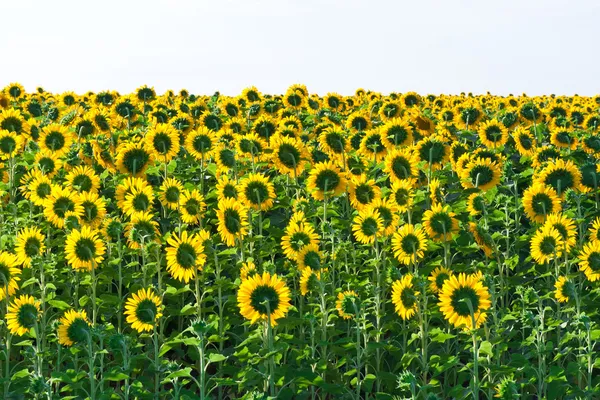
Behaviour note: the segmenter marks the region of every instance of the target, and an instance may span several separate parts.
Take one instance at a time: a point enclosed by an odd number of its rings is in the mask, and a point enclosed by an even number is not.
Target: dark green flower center
[[[362,204],[368,204],[374,199],[375,195],[375,191],[368,183],[363,183],[356,186],[355,191],[355,196],[357,201]]]
[[[446,280],[449,279],[449,275],[446,273],[441,272],[437,274],[435,278],[435,284],[437,288],[441,290]]]
[[[53,205],[53,209],[56,215],[57,215],[61,218],[64,218],[66,213],[70,211],[74,211],[75,205],[73,201],[67,197],[60,197],[55,200]]]
[[[597,171],[596,164],[587,164],[579,168],[582,176],[582,184],[589,188],[598,188],[600,185],[600,175]]]
[[[159,153],[163,155],[168,154],[173,146],[173,143],[170,136],[163,133],[159,133],[154,136],[153,145],[155,150]]]
[[[1,151],[6,154],[10,154],[14,152],[17,146],[16,140],[13,137],[9,136],[5,136],[1,138],[0,139],[0,151]]]
[[[260,205],[268,200],[269,192],[267,186],[263,182],[257,181],[249,182],[245,189],[245,195],[248,200],[254,205]]]
[[[451,232],[452,228],[452,218],[447,213],[443,212],[439,212],[434,214],[431,218],[429,222],[430,226],[434,233],[438,235],[438,236],[442,236]]]
[[[150,204],[150,200],[146,194],[144,193],[139,193],[134,196],[132,203],[132,206],[135,211],[145,211],[149,208]]]
[[[273,287],[265,285],[260,285],[255,288],[252,292],[250,296],[250,301],[252,308],[262,314],[267,314],[272,313],[278,308],[279,304],[279,296],[277,292]]]
[[[340,154],[344,152],[345,148],[346,139],[341,132],[332,131],[325,134],[325,140],[330,149],[336,154]]]
[[[89,334],[89,326],[87,322],[82,318],[77,318],[73,320],[67,330],[67,336],[72,342],[77,343],[81,343],[88,340]]]
[[[187,269],[192,268],[195,266],[197,255],[192,245],[188,243],[181,243],[177,249],[176,258],[179,265],[183,268]]]
[[[194,150],[202,154],[207,152],[211,150],[212,146],[212,142],[210,138],[206,135],[202,134],[195,136],[191,146],[195,149]]]
[[[301,157],[300,152],[296,147],[291,144],[284,143],[278,148],[277,154],[279,161],[287,167],[291,169],[295,169],[299,162]]]
[[[477,165],[469,171],[469,175],[474,186],[479,187],[486,185],[494,180],[494,174],[493,170],[489,167],[485,165]]]
[[[10,132],[14,132],[18,134],[20,134],[23,130],[23,123],[19,118],[10,116],[4,119],[0,122],[0,128],[1,128]]]
[[[135,175],[144,169],[148,163],[150,159],[150,157],[146,150],[142,149],[131,149],[124,154],[123,163],[125,168],[130,174]]]
[[[492,142],[496,142],[502,139],[502,132],[500,127],[495,125],[490,125],[492,126],[488,126],[485,130],[485,135],[487,140]]]
[[[98,215],[98,208],[96,204],[94,202],[90,201],[86,201],[81,204],[84,210],[83,216],[82,214],[82,219],[87,222],[91,222],[95,220],[95,219]]]
[[[402,144],[406,141],[409,136],[409,133],[403,126],[395,125],[388,128],[386,135],[387,139],[391,142],[396,146]]]
[[[598,252],[593,252],[589,254],[588,259],[588,263],[593,272],[597,273],[600,272],[600,253]]]
[[[399,188],[401,189],[396,190],[394,194],[394,198],[397,204],[401,206],[403,206],[407,204],[409,200],[410,196],[409,195],[409,191],[404,188]]]
[[[86,192],[92,189],[92,180],[88,175],[84,174],[79,174],[81,175],[77,175],[73,178],[72,185],[73,187],[79,191],[77,192]]]
[[[267,120],[265,121],[259,121],[253,128],[256,133],[261,137],[267,139],[268,139],[274,134],[276,130],[276,126],[271,121]]]
[[[240,142],[240,148],[244,153],[248,153],[255,156],[259,154],[263,150],[261,145],[260,143],[256,141],[243,138]]]
[[[141,242],[147,243],[154,238],[155,234],[154,226],[152,225],[150,221],[138,221],[134,226],[132,230],[132,240],[138,243],[143,243]]]
[[[401,291],[400,296],[400,298],[403,306],[408,309],[412,308],[416,303],[416,297],[414,289],[410,287],[406,287]]]
[[[321,258],[318,252],[312,251],[312,250],[307,252],[304,256],[304,265],[312,269],[313,271],[317,271],[321,269]]]
[[[367,137],[365,143],[366,148],[371,152],[375,153],[379,153],[385,151],[385,147],[382,142],[380,134],[376,133],[377,134],[372,134]]]
[[[517,139],[522,147],[526,150],[531,150],[533,146],[533,142],[532,138],[528,135],[524,134],[520,134]]]
[[[383,224],[384,228],[386,228],[390,226],[390,225],[393,221],[393,215],[390,209],[386,207],[382,206],[380,206],[375,209],[379,212],[379,213],[382,220],[383,220]]]
[[[574,182],[574,178],[572,174],[569,170],[565,169],[556,169],[548,174],[544,179],[544,183],[553,187],[556,191],[559,196],[568,189],[573,187]]]
[[[473,123],[477,121],[480,115],[480,111],[476,108],[472,107],[470,107],[463,109],[460,113],[460,117],[463,122],[468,125]]]
[[[291,248],[295,251],[299,251],[300,250],[305,246],[309,244],[310,244],[310,236],[306,233],[302,231],[298,231],[300,232],[295,232],[290,238],[290,244]]]
[[[12,275],[8,266],[3,263],[0,263],[0,287],[4,287],[11,281],[12,277]]]
[[[341,306],[342,310],[345,314],[352,315],[356,314],[359,309],[360,311],[360,304],[358,298],[352,295],[345,295],[342,301]]]
[[[549,214],[553,212],[553,205],[552,200],[547,194],[543,193],[536,193],[532,198],[532,208],[535,213],[539,215],[545,215]]]
[[[217,131],[221,129],[222,125],[222,121],[221,120],[217,115],[211,114],[207,114],[204,118],[204,125],[209,129],[213,131]]]
[[[62,149],[65,145],[66,141],[65,136],[60,132],[56,131],[52,131],[46,136],[45,141],[45,145],[50,149],[54,151]]]
[[[148,299],[143,299],[145,300],[140,301],[135,310],[136,317],[140,321],[147,324],[151,324],[155,322],[158,310],[156,304],[152,300]]]
[[[34,305],[26,303],[28,304],[22,304],[17,313],[17,318],[19,325],[25,328],[29,329],[35,326],[37,319],[38,313],[37,309]]]
[[[467,317],[471,315],[471,308],[475,314],[479,307],[479,297],[474,289],[470,287],[461,287],[454,290],[451,296],[451,304],[454,310],[458,315],[463,317]]]
[[[33,257],[38,255],[41,247],[41,243],[37,237],[29,237],[25,242],[24,246],[24,250],[25,254],[29,257]]]
[[[361,226],[361,230],[364,236],[372,237],[376,235],[378,231],[379,225],[377,220],[373,217],[367,217],[362,221]]]
[[[364,117],[360,116],[357,116],[352,119],[351,124],[352,127],[357,130],[360,131],[364,130],[368,125],[368,121]]]
[[[51,191],[51,185],[45,182],[44,182],[37,185],[36,190],[36,195],[42,199],[43,199],[50,195]]]
[[[232,198],[237,199],[237,190],[235,185],[231,184],[226,184],[228,185],[225,185],[222,191],[224,197],[227,198]]]
[[[420,159],[427,162],[432,164],[441,163],[444,158],[446,150],[444,145],[442,143],[435,141],[426,141],[419,149],[419,155]]]
[[[201,205],[199,201],[194,198],[189,198],[184,205],[184,208],[189,215],[195,216],[199,214],[201,209]]]
[[[315,183],[318,190],[323,192],[327,192],[331,190],[335,190],[341,182],[341,178],[337,172],[333,170],[326,169],[319,172],[316,178],[316,182]]]
[[[408,255],[413,255],[421,248],[421,243],[418,237],[414,233],[409,233],[404,236],[401,241],[401,247],[404,252]]]
[[[219,153],[219,159],[221,163],[225,166],[229,168],[233,168],[236,164],[235,154],[232,150],[226,149],[222,149]]]
[[[412,175],[412,167],[410,161],[406,157],[402,156],[396,156],[392,161],[392,170],[395,177],[401,180],[410,178]]]
[[[95,244],[93,240],[89,238],[80,238],[75,245],[75,253],[78,259],[85,262],[90,261],[95,257],[96,252],[96,248]]]
[[[229,233],[235,235],[239,233],[242,227],[241,217],[238,211],[234,209],[226,209],[224,212],[224,219],[225,227]]]
[[[557,245],[556,240],[554,237],[550,236],[545,236],[541,241],[539,245],[539,249],[541,253],[547,256],[550,256],[555,254],[555,252],[560,250],[561,249],[557,249]]]

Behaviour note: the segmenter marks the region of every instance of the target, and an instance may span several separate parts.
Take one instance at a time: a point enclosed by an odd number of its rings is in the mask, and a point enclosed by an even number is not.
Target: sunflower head
[[[439,302],[440,310],[446,319],[457,328],[462,328],[466,330],[475,329],[480,327],[484,323],[487,316],[486,311],[491,307],[490,294],[488,288],[484,286],[481,273],[467,275],[461,272],[458,276],[452,275],[445,281],[439,294]]]
[[[372,207],[365,207],[353,220],[352,230],[357,241],[364,244],[372,244],[376,241],[378,236],[382,235],[384,222],[378,211]]]
[[[29,295],[22,295],[17,298],[9,305],[6,316],[7,326],[10,332],[13,334],[22,336],[28,332],[37,325],[40,311],[40,302]]]
[[[554,295],[556,299],[559,303],[567,303],[577,295],[575,286],[573,282],[564,276],[560,276],[555,284],[555,290]]]
[[[338,312],[339,316],[346,320],[357,316],[361,309],[361,304],[360,299],[358,295],[355,291],[351,290],[349,291],[345,291],[338,293],[336,304],[336,308]]]
[[[452,271],[444,267],[438,267],[433,270],[428,278],[429,282],[430,282],[429,286],[430,290],[434,293],[439,293],[442,289],[445,282],[448,279],[453,275]]]
[[[162,315],[163,306],[162,301],[154,292],[152,289],[141,289],[130,296],[125,305],[125,310],[126,321],[131,325],[133,329],[140,333],[152,331],[156,326]]]
[[[268,323],[272,326],[276,325],[278,319],[284,317],[290,307],[290,291],[284,281],[276,275],[272,275],[265,271],[262,275],[256,275],[242,281],[238,291],[237,300],[241,315],[253,324],[260,321]]]
[[[416,228],[410,224],[405,224],[396,232],[394,234],[392,238],[392,249],[396,258],[401,264],[409,265],[418,261],[423,258],[427,245],[425,233],[422,228]]]
[[[68,310],[59,321],[58,334],[58,340],[61,345],[69,347],[75,344],[86,343],[91,339],[91,327],[85,311]]]
[[[423,224],[427,233],[433,240],[445,242],[451,240],[452,236],[458,229],[458,221],[454,218],[455,214],[450,209],[448,205],[443,206],[440,204],[434,204],[432,208],[424,213],[423,220]]]
[[[394,304],[396,313],[404,320],[410,319],[416,313],[418,297],[420,293],[416,291],[413,282],[413,277],[411,274],[407,274],[392,284],[392,303]]]

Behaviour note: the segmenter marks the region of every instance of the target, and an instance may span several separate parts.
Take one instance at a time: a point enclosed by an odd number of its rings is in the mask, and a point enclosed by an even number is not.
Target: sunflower
[[[58,340],[61,345],[69,347],[77,343],[87,343],[91,338],[90,328],[91,328],[86,312],[82,311],[68,310],[59,321],[58,332]]]
[[[434,204],[430,210],[425,211],[423,218],[423,225],[429,237],[435,241],[448,241],[452,239],[452,234],[458,231],[458,220],[454,219],[455,214],[450,209],[449,205]]]
[[[365,131],[371,127],[371,121],[369,115],[366,111],[362,110],[363,111],[357,111],[351,114],[346,120],[346,127],[348,130],[359,131]]]
[[[262,211],[269,210],[273,205],[273,201],[276,197],[273,184],[269,180],[267,177],[259,173],[249,173],[241,182],[239,191],[240,199],[247,207]]]
[[[532,237],[530,246],[531,256],[538,264],[543,264],[561,256],[564,249],[564,242],[560,233],[557,229],[550,225],[545,225],[537,230],[534,236]]]
[[[548,215],[553,213],[557,213],[561,211],[561,202],[555,190],[550,186],[537,182],[524,191],[522,201],[525,213],[530,220],[539,223],[543,223]]]
[[[337,126],[331,126],[326,128],[319,134],[318,139],[322,149],[326,152],[330,154],[342,157],[350,151],[350,143],[344,130]]]
[[[116,159],[116,165],[120,172],[136,177],[139,177],[143,175],[148,167],[154,162],[154,155],[145,148],[142,142],[137,141],[135,142],[126,142],[119,146],[119,147]]]
[[[302,270],[299,283],[300,288],[300,292],[302,296],[307,296],[308,292],[314,290],[317,286],[320,279],[321,275],[320,271],[315,271],[310,268],[306,268]]]
[[[367,131],[360,143],[360,153],[365,156],[369,160],[373,160],[374,162],[378,162],[382,160],[387,154],[388,150],[391,146],[387,141],[387,137],[384,136],[379,128],[375,128]]]
[[[98,107],[93,107],[85,116],[86,120],[91,120],[94,124],[97,130],[104,132],[110,132],[112,124],[111,121],[110,113],[103,109]]]
[[[240,110],[239,105],[233,100],[235,99],[226,99],[219,104],[219,108],[223,114],[224,114],[230,117],[235,117],[239,115],[240,114]]]
[[[194,125],[194,121],[191,116],[179,110],[176,115],[175,115],[169,120],[169,124],[179,133],[184,135],[188,133],[193,129]],[[213,114],[206,113],[201,118],[203,122],[208,115],[213,116]]]
[[[132,249],[139,249],[146,245],[152,241],[159,243],[159,238],[158,223],[153,220],[153,215],[148,212],[139,212],[141,213],[136,213],[131,216],[130,220],[125,229],[125,233],[127,240],[128,247]]]
[[[468,103],[470,104],[465,104],[459,108],[455,108],[454,113],[454,123],[457,128],[462,129],[467,129],[470,127],[476,126],[483,116],[483,112],[477,104],[473,103]]]
[[[83,226],[81,230],[75,229],[71,231],[67,237],[65,245],[65,258],[74,270],[84,270],[91,271],[92,268],[96,268],[103,262],[106,248],[101,238],[100,232],[87,226]]]
[[[315,200],[324,200],[325,196],[330,197],[338,196],[343,193],[346,188],[346,180],[340,169],[331,161],[317,163],[310,172],[306,182],[307,189]]]
[[[561,158],[562,156],[561,152],[553,146],[543,146],[535,149],[532,159],[532,166],[535,168],[541,167],[543,165],[548,162],[556,160]]]
[[[218,179],[216,187],[217,194],[217,198],[218,202],[231,198],[237,201],[239,193],[238,188],[236,182],[225,175],[223,175]]]
[[[180,148],[179,141],[179,135],[176,129],[172,126],[168,124],[158,124],[148,131],[145,137],[145,144],[148,151],[157,159],[166,163],[170,162],[178,153]]]
[[[324,97],[323,104],[325,107],[335,111],[341,106],[343,100],[343,96],[339,95],[340,94],[334,92],[330,92]]]
[[[232,199],[226,199],[218,204],[217,216],[218,218],[218,231],[223,242],[224,242],[231,247],[235,246],[235,239],[237,238],[241,239],[247,234],[248,218],[248,211],[244,205],[236,200]]]
[[[402,108],[398,102],[391,100],[385,100],[381,106],[378,112],[379,116],[382,121],[386,121],[400,116],[402,112]]]
[[[338,293],[336,304],[336,308],[338,312],[339,316],[346,320],[352,318],[357,315],[361,305],[360,300],[358,295],[355,291],[351,290],[349,291],[345,291]]]
[[[59,158],[67,154],[73,142],[73,136],[66,127],[55,123],[43,127],[38,143],[41,150],[52,153],[54,157]]]
[[[7,311],[6,318],[7,327],[12,334],[21,336],[24,335],[37,325],[40,312],[40,300],[35,300],[32,296],[26,295],[21,295],[10,304]]]
[[[204,201],[204,198],[200,192],[196,189],[192,190],[193,191],[186,190],[182,193],[181,198],[180,207],[180,211],[182,215],[182,221],[188,224],[198,224],[202,218],[206,205]]]
[[[167,270],[176,280],[185,282],[187,284],[202,268],[206,261],[206,256],[204,253],[204,247],[201,239],[197,234],[188,235],[188,231],[183,231],[180,237],[175,234],[167,240],[169,247],[166,248]]]
[[[392,236],[392,249],[397,260],[404,265],[409,265],[417,262],[424,257],[424,252],[427,248],[427,240],[422,228],[416,228],[411,224],[405,224]]]
[[[152,289],[141,289],[129,297],[125,305],[125,311],[126,321],[131,325],[133,329],[140,333],[152,331],[159,321],[162,316],[163,307],[161,299],[156,295]]]
[[[551,186],[556,191],[557,195],[563,197],[565,192],[569,189],[579,190],[581,185],[581,173],[575,164],[571,160],[566,161],[561,159],[557,159],[549,162],[547,166],[540,172],[534,180],[534,182],[542,183]]]
[[[490,121],[483,123],[480,127],[478,131],[480,140],[482,144],[489,148],[495,148],[500,147],[505,145],[509,137],[507,128],[500,122],[496,120],[490,120]]]
[[[83,208],[79,202],[79,197],[75,192],[67,188],[63,188],[60,186],[53,186],[49,195],[45,199],[43,204],[44,210],[44,215],[47,221],[57,228],[60,229],[64,228],[66,218],[71,217],[79,218],[83,212]]]
[[[450,147],[450,160],[455,171],[460,171],[460,169],[457,165],[461,157],[465,155],[470,155],[471,150],[469,146],[465,144],[458,141],[455,141]]]
[[[537,142],[534,136],[530,133],[529,129],[519,127],[513,131],[512,135],[515,143],[515,147],[521,156],[526,156],[530,157],[534,155],[537,146]]]
[[[600,137],[596,134],[591,134],[593,135],[586,136],[582,139],[581,144],[583,150],[588,154],[595,155],[599,152],[600,152]]]
[[[394,201],[388,198],[387,199],[377,198],[371,203],[371,207],[378,211],[383,221],[383,235],[387,236],[393,233],[396,229],[399,222],[400,217],[399,212],[399,208]]]
[[[397,182],[393,182],[389,198],[397,207],[399,212],[405,212],[411,209],[413,204],[414,192],[412,182],[408,181],[399,181]]]
[[[6,87],[4,88],[4,92],[5,92],[11,97],[14,99],[18,99],[26,95],[26,92],[24,88],[21,84],[14,82],[15,83],[11,83]]]
[[[182,195],[185,190],[182,183],[178,179],[174,178],[166,178],[163,182],[160,188],[160,192],[159,199],[162,205],[167,208],[172,210],[176,210],[179,208]]]
[[[408,274],[392,283],[392,302],[394,305],[396,313],[404,320],[408,320],[416,313],[417,307],[417,299],[420,294],[419,292],[415,290],[413,283],[413,278],[412,274]]]
[[[556,128],[551,131],[550,140],[551,143],[558,148],[574,150],[578,147],[578,140],[576,136],[575,137],[575,132],[570,129],[566,128]]]
[[[319,243],[319,237],[310,224],[296,221],[291,221],[285,229],[285,235],[282,236],[281,241],[281,246],[286,257],[287,257],[291,260],[296,260],[299,253],[305,246],[313,245],[318,247]]]
[[[219,144],[214,153],[214,161],[216,162],[218,169],[228,171],[226,170],[236,169],[238,163],[235,151],[228,147],[223,144]]]
[[[585,244],[582,249],[579,253],[579,268],[585,275],[588,280],[592,282],[596,281],[600,279],[600,241],[594,240]]]
[[[352,206],[359,211],[381,197],[381,191],[373,179],[369,179],[365,173],[357,177],[351,177],[349,184],[349,192],[348,190],[350,201]]]
[[[60,172],[62,166],[62,162],[56,155],[49,151],[41,150],[35,154],[35,162],[42,173],[50,178],[54,177],[59,170]]]
[[[268,147],[267,143],[260,137],[255,133],[251,133],[244,135],[237,138],[237,149],[240,154],[250,159],[254,160],[254,162],[262,160],[265,151]]]
[[[16,256],[8,252],[0,251],[0,301],[6,298],[6,289],[8,289],[8,296],[12,296],[18,288],[18,281],[21,281],[20,276],[22,271],[19,267],[19,262]]]
[[[115,193],[115,199],[119,208],[123,210],[125,205],[126,197],[134,191],[143,191],[144,187],[149,185],[145,179],[141,178],[131,177],[127,177],[121,184],[117,186]]]
[[[589,228],[588,229],[588,233],[591,241],[600,241],[600,217],[596,217]]]
[[[50,179],[47,175],[38,175],[28,183],[26,190],[26,194],[33,204],[37,206],[43,206],[45,201],[51,194],[54,186]]]
[[[262,275],[256,275],[248,278],[241,283],[238,291],[237,300],[241,315],[253,324],[259,321],[268,323],[272,326],[277,325],[277,320],[284,317],[291,306],[290,301],[290,291],[284,281],[276,275],[272,275],[265,271]]]
[[[15,250],[17,261],[24,267],[30,267],[31,263],[33,257],[41,256],[45,250],[45,237],[42,232],[38,227],[28,227],[21,230],[16,237],[15,246]]]
[[[459,172],[462,178],[461,185],[466,189],[476,188],[485,191],[493,188],[499,184],[502,174],[501,168],[499,164],[488,159],[478,158],[472,160],[467,164],[465,169]]]
[[[301,174],[304,169],[304,161],[310,158],[310,156],[303,142],[299,139],[277,135],[271,138],[270,147],[272,151],[271,160],[278,171],[283,174],[291,174],[295,177]]]
[[[258,273],[255,263],[252,261],[242,262],[242,267],[240,270],[240,280],[243,281],[252,276]]]
[[[125,215],[129,217],[135,213],[142,212],[151,212],[154,199],[154,194],[152,186],[145,184],[140,187],[136,186],[132,187],[129,193],[126,194],[122,206],[122,210]]]
[[[558,230],[563,240],[565,246],[564,250],[568,253],[576,244],[576,235],[577,233],[575,224],[571,218],[569,218],[562,214],[558,213],[552,213],[547,216],[544,226],[549,226],[553,227]]]
[[[290,108],[299,110],[307,106],[307,97],[300,92],[293,90],[288,90],[283,97],[283,102],[284,106]]]
[[[559,303],[567,303],[571,298],[575,296],[575,289],[574,285],[568,278],[564,276],[560,276],[557,280],[555,284],[555,290],[554,295],[556,299]]]
[[[365,207],[354,218],[352,228],[353,233],[354,231],[354,236],[357,241],[363,244],[373,244],[378,236],[382,235],[383,227],[383,220],[380,215],[379,212],[372,207]]]
[[[16,134],[7,130],[0,130],[0,159],[7,160],[13,158],[18,155],[22,151],[24,143],[23,137]]]
[[[188,153],[198,161],[203,162],[201,161],[208,162],[217,145],[217,138],[214,132],[205,127],[199,127],[199,128],[188,133],[185,139],[185,148]]]
[[[469,222],[469,231],[473,236],[476,242],[480,249],[484,252],[485,256],[489,258],[493,255],[493,248],[495,247],[491,237],[489,233],[482,228],[481,226],[474,222]]]
[[[444,267],[438,267],[432,271],[430,277],[429,275],[428,279],[430,283],[429,286],[430,290],[434,293],[439,293],[442,289],[445,281],[453,275],[452,271]]]
[[[385,159],[384,171],[388,174],[392,183],[404,180],[413,180],[419,175],[418,163],[418,159],[415,153],[411,150],[407,148],[403,148],[401,149],[395,149],[388,153]]]
[[[78,193],[87,192],[97,193],[97,192],[100,187],[100,178],[96,175],[94,171],[91,167],[87,166],[77,166],[67,174],[66,178],[66,186],[71,189]]]
[[[457,328],[463,327],[466,330],[479,328],[485,322],[487,315],[485,311],[490,308],[491,304],[489,289],[483,285],[481,274],[470,274],[460,273],[458,276],[452,275],[445,281],[439,294],[439,304],[440,310],[446,319]]]
[[[431,136],[419,141],[416,147],[416,152],[419,161],[424,161],[426,164],[426,168],[431,168],[431,170],[437,170],[442,168],[445,162],[449,161],[450,152],[448,146],[438,138],[434,136]]]
[[[29,124],[20,111],[15,109],[9,108],[0,112],[0,130],[6,130],[14,133],[20,136],[24,136],[28,134],[31,128]]]
[[[476,192],[471,194],[470,194],[467,200],[467,211],[469,211],[470,216],[475,217],[481,215],[485,211],[486,205],[486,201],[485,197],[482,192]]]

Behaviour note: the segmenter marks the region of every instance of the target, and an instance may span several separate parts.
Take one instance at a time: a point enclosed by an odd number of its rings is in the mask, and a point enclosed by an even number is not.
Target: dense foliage
[[[115,92],[50,94],[41,88],[29,94],[18,84],[9,84],[0,94],[0,333],[0,376],[3,398],[100,399],[296,398],[301,399],[600,398],[595,347],[599,329],[600,221],[598,181],[600,177],[599,97],[528,96],[383,94],[358,89],[353,96],[310,94],[304,85],[292,85],[284,95],[267,95],[250,86],[237,97],[192,95],[185,90],[158,95],[147,85],[126,96]]]

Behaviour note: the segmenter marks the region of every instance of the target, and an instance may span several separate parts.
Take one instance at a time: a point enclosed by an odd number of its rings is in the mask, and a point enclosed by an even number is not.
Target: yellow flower
[[[26,334],[32,328],[36,326],[40,311],[40,302],[29,295],[22,295],[17,298],[9,305],[6,316],[7,327],[12,334],[21,336]]]
[[[176,233],[167,240],[169,246],[166,250],[167,266],[167,271],[176,279],[188,283],[202,268],[206,261],[206,256],[204,253],[204,247],[201,238],[195,234],[189,235],[187,231],[183,231],[180,238]]]
[[[152,289],[141,289],[137,292],[132,294],[128,299],[125,305],[125,314],[127,323],[131,324],[133,329],[140,333],[152,331],[162,316],[163,305],[161,299],[156,295]]]
[[[487,316],[486,311],[491,307],[490,294],[488,288],[483,285],[481,274],[470,274],[460,273],[458,276],[454,275],[450,276],[444,283],[442,289],[439,294],[439,307],[446,320],[457,328],[461,328],[468,330],[478,328],[485,322]]]
[[[415,313],[417,309],[417,298],[420,293],[414,290],[413,281],[413,277],[411,274],[407,274],[400,279],[395,281],[392,285],[392,303],[394,304],[396,313],[404,320],[410,319]]]
[[[243,280],[238,291],[237,300],[241,315],[253,324],[259,321],[269,322],[271,326],[277,325],[277,320],[284,317],[290,307],[290,291],[284,281],[276,275],[272,275],[265,271],[262,275],[256,275]]]

